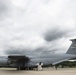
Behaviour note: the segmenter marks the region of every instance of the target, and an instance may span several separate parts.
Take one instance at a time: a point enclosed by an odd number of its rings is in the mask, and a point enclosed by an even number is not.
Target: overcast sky
[[[38,53],[42,52],[43,53],[55,50],[58,52],[66,52],[71,43],[69,40],[69,39],[76,38],[76,0],[0,0],[0,52],[1,56],[3,54],[17,53],[18,54],[23,53],[27,53],[28,51],[32,52],[36,52]]]

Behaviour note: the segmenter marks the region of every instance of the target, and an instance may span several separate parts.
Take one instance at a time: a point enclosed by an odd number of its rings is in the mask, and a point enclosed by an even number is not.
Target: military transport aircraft
[[[5,67],[8,68],[6,67],[13,68],[17,68],[17,70],[25,70],[27,68],[33,68],[37,66],[37,63],[41,63],[42,61],[43,65],[49,65],[50,64],[55,65],[64,61],[66,61],[70,59],[76,58],[76,39],[72,39],[72,41],[71,39],[72,43],[70,47],[67,52],[63,54],[56,53],[42,54],[44,55],[34,56],[34,54],[31,58],[28,54],[27,56],[25,55],[18,55],[14,54],[16,55],[1,56],[0,59],[0,67]]]

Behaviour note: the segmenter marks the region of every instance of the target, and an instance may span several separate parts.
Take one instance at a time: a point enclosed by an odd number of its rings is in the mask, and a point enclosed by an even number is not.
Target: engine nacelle
[[[0,66],[3,66],[7,65],[12,64],[12,61],[8,59],[0,59]]]

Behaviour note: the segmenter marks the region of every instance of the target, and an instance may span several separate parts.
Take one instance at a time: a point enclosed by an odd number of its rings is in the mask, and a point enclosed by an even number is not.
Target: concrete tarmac
[[[24,71],[26,70],[20,71],[15,70],[17,69],[7,68],[0,68],[0,75],[76,75],[76,68],[58,68],[57,70],[54,68],[44,68],[43,71]]]

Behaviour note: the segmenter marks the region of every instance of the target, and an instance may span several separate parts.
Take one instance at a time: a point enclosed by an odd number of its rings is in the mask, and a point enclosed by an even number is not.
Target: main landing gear
[[[17,67],[17,70],[33,70],[33,67]]]

